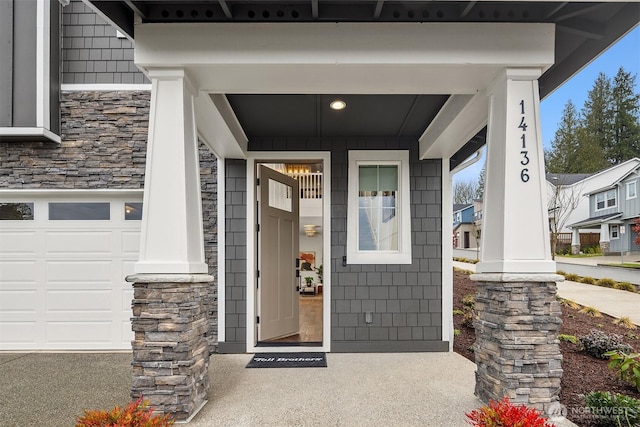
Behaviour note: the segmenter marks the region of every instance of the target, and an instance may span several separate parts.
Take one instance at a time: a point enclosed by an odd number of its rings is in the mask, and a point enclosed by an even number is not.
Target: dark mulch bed
[[[584,405],[579,395],[594,391],[607,391],[624,394],[640,399],[640,393],[629,383],[619,381],[615,377],[614,371],[607,369],[608,361],[598,359],[580,351],[579,344],[561,342],[563,375],[561,385],[560,402],[568,408],[568,418],[580,426],[591,426],[588,422],[571,413],[579,414]],[[614,318],[603,314],[602,318],[595,318],[570,308],[562,306],[563,322],[559,333],[578,337],[586,335],[593,329],[599,329],[608,334],[614,333],[625,336],[625,341],[637,351],[640,347],[640,328],[633,330],[626,329],[613,323]],[[475,333],[474,329],[462,325],[463,316],[455,314],[454,319],[455,328],[462,333],[454,339],[454,351],[475,362],[473,352],[469,349],[475,341]],[[462,298],[466,295],[475,293],[475,285],[464,272],[454,271],[454,309],[463,310]]]

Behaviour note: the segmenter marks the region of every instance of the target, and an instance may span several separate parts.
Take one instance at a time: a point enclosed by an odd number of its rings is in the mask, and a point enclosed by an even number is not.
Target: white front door
[[[299,306],[297,262],[299,243],[299,189],[297,180],[275,171],[265,166],[259,165],[259,211],[258,298],[259,304],[258,341],[264,341],[296,334],[299,329]]]

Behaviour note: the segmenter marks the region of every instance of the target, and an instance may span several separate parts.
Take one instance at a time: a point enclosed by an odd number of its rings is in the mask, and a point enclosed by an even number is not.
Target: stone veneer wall
[[[150,91],[63,91],[61,95],[61,144],[45,143],[0,143],[0,189],[143,189],[144,182]],[[215,276],[217,269],[217,176],[216,157],[201,143],[200,148],[201,180],[205,242],[205,259],[209,266],[209,274]],[[207,338],[213,353],[217,344],[217,287],[213,284],[206,298],[210,322]]]
[[[562,357],[559,346],[558,333],[561,323],[561,312],[559,304],[555,298],[557,288],[555,282],[502,282],[496,280],[486,281],[479,275],[470,276],[476,282],[475,310],[478,316],[474,323],[477,338],[474,351],[477,368],[475,393],[482,401],[499,400],[506,395],[514,402],[526,404],[547,413],[552,406],[558,403],[562,373],[561,363]]]
[[[437,160],[419,161],[416,140],[389,138],[321,138],[305,140],[266,139],[250,141],[250,150],[255,151],[331,151],[331,236],[324,236],[331,239],[331,316],[332,351],[364,352],[372,351],[448,351],[448,343],[442,338],[442,238],[441,234],[442,214],[442,181],[441,162]],[[410,182],[412,241],[412,265],[342,265],[342,256],[346,255],[347,221],[348,150],[410,149]],[[220,351],[231,352],[244,352],[246,341],[245,315],[246,311],[246,211],[241,210],[246,204],[246,161],[227,161],[226,196],[227,209],[226,300],[226,339]],[[373,322],[367,325],[365,321],[365,311],[371,311]]]

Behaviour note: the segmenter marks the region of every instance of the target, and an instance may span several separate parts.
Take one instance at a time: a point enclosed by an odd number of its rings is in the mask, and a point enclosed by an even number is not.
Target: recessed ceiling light
[[[342,100],[338,99],[336,99],[330,103],[330,108],[334,110],[341,110],[345,108],[346,108],[346,102]]]

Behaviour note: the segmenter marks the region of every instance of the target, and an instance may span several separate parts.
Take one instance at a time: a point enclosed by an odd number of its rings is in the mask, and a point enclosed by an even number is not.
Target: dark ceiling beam
[[[132,0],[123,0],[126,5],[137,15],[142,18],[145,19],[147,18],[147,9],[146,5],[140,3]]]
[[[374,20],[378,20],[380,18],[384,3],[384,0],[378,0],[375,7],[373,18]]]
[[[545,16],[546,20],[550,18],[557,13],[566,6],[568,2],[564,2],[558,4],[549,11]]]
[[[572,12],[568,12],[555,18],[555,22],[557,22],[569,19],[580,16],[587,13],[597,10],[605,6],[607,3],[597,3],[589,6],[580,7],[576,10]]]
[[[475,5],[478,2],[474,1],[470,1],[465,7],[460,16],[462,18],[466,17]]]
[[[318,1],[319,0],[311,0],[312,16],[314,20],[317,20],[319,18]]]
[[[225,0],[218,0],[218,2],[224,13],[226,18],[228,19],[232,19],[233,17],[231,10]]]

